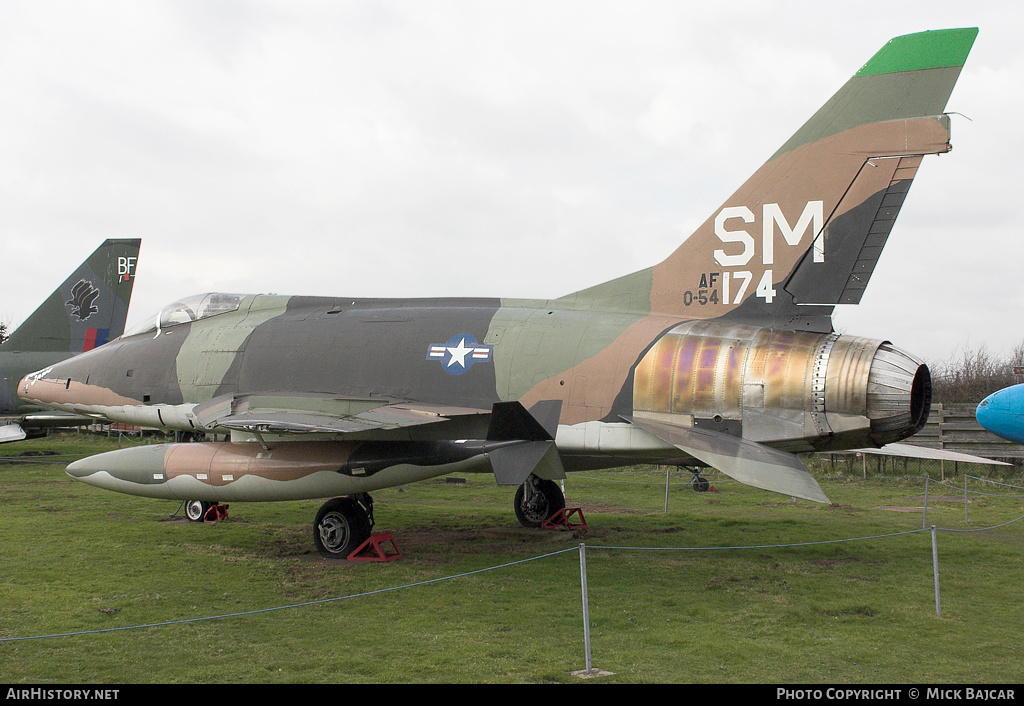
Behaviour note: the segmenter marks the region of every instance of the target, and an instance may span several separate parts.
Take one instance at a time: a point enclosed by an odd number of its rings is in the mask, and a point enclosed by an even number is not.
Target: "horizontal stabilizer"
[[[15,423],[0,425],[0,443],[4,443],[20,441],[26,439],[26,433],[20,425]]]
[[[821,488],[799,458],[793,454],[773,449],[762,444],[707,429],[683,427],[623,416],[629,422],[686,452],[690,455],[742,483],[774,492],[820,503],[830,503]]]
[[[881,455],[956,462],[973,463],[989,465],[1013,465],[1008,463],[964,453],[918,446],[901,443],[891,443],[878,448],[870,448],[856,449],[846,453],[860,453],[872,455]]]

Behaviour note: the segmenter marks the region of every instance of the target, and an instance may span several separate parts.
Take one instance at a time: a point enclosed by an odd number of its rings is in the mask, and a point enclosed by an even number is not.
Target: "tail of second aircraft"
[[[134,281],[141,239],[108,239],[68,277],[10,336],[3,344],[2,351],[60,352],[74,354],[89,350],[123,334]]]
[[[724,316],[741,321],[809,330],[830,330],[833,305],[858,303],[924,155],[946,153],[950,148],[949,117],[942,113],[978,31],[972,28],[924,32],[895,38],[885,45],[686,241],[659,265],[564,297],[578,306],[652,312],[703,319]]]

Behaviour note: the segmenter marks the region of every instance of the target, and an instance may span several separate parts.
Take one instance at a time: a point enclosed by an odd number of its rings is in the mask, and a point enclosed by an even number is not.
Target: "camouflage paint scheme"
[[[827,499],[794,453],[881,445],[910,436],[926,422],[930,403],[930,373],[920,361],[885,342],[834,334],[831,317],[834,304],[858,304],[924,155],[948,152],[950,134],[945,105],[977,33],[975,28],[918,33],[891,40],[668,258],[653,267],[554,300],[482,299],[408,300],[212,295],[170,305],[145,332],[126,336],[103,349],[29,376],[18,389],[22,398],[72,412],[184,430],[232,432],[231,443],[125,449],[74,463],[67,472],[87,482],[127,493],[211,501],[284,499],[356,494],[455,471],[493,472],[500,484],[520,485],[525,503],[540,489],[554,508],[565,500],[537,479],[559,479],[568,471],[649,462],[713,467],[758,487],[826,503]],[[331,533],[318,515],[314,538]],[[336,520],[355,517],[336,503]]]
[[[131,298],[141,239],[106,240],[0,346],[0,443],[19,440],[42,431],[45,426],[69,424],[69,415],[54,415],[51,410],[40,405],[23,402],[16,395],[17,382],[27,374],[97,347],[122,335]]]

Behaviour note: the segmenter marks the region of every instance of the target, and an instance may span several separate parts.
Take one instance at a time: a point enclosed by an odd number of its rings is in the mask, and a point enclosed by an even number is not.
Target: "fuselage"
[[[795,452],[884,444],[907,436],[922,425],[928,410],[927,368],[884,342],[826,333],[798,332],[650,314],[570,308],[559,302],[482,299],[434,300],[367,300],[259,295],[238,296],[225,306],[231,295],[202,295],[166,308],[160,318],[105,346],[26,377],[18,389],[23,400],[124,422],[172,429],[209,431],[193,413],[197,405],[225,395],[282,393],[324,395],[353,400],[406,401],[488,411],[495,402],[518,400],[527,407],[541,400],[560,400],[562,407],[556,442],[568,470],[680,458],[680,451],[623,420],[631,416],[734,435]],[[468,418],[441,425],[350,435],[346,439],[394,439],[483,438],[478,422]],[[211,315],[196,315],[199,300]]]
[[[998,391],[985,398],[979,405],[976,411],[976,419],[987,430],[1001,437],[1014,442],[1024,444],[1024,384],[1018,384]]]

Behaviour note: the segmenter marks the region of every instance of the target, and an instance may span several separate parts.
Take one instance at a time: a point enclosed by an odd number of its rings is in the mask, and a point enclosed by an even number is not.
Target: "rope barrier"
[[[347,595],[238,612],[126,626],[18,637],[0,638],[0,643],[79,636],[170,626],[249,616],[273,612],[321,605],[377,595],[449,581],[507,568],[580,550],[577,546],[488,567],[422,581]],[[597,549],[609,551],[721,551],[793,548],[885,539],[931,531],[933,529],[916,529],[912,530],[849,538],[790,543],[703,547],[697,546],[669,547],[653,547],[618,545],[590,545],[589,549]],[[953,528],[933,528],[945,532],[977,532],[999,528],[1024,519],[1023,515],[1008,522],[989,527],[964,530]]]
[[[8,638],[0,638],[0,643],[62,637],[69,637],[176,625],[255,615],[284,610],[320,605],[376,595],[458,579],[530,562],[577,550],[570,548],[498,565],[438,578],[349,595],[239,612],[192,618],[188,618],[136,625],[40,635]]]
[[[437,578],[341,596],[244,611],[134,625],[17,637],[0,637],[2,643],[81,636],[213,621],[309,607],[368,597],[455,580],[549,558],[574,551],[580,552],[584,605],[584,611],[588,611],[586,589],[585,544],[560,550],[497,565]],[[977,533],[1009,526],[1024,519],[1022,515],[1009,521],[982,528],[943,528],[935,527],[848,538],[791,543],[724,546],[669,546],[655,547],[616,545],[590,545],[591,549],[610,551],[664,552],[669,551],[721,551],[778,549],[806,547],[885,539],[927,532],[931,533],[935,580],[936,614],[941,616],[939,597],[937,548],[935,541],[936,532]],[[88,454],[64,454],[45,457],[0,457],[0,462],[50,463],[59,458],[77,458]],[[975,479],[1011,488],[1024,489],[1010,484],[971,476]],[[587,634],[587,671],[591,671],[589,637]],[[982,494],[991,497],[1021,497],[1016,495]],[[947,485],[941,481],[933,481],[928,477],[925,484],[932,482]],[[966,474],[964,488],[955,489],[966,493]],[[593,474],[580,474],[574,477],[586,477]],[[692,484],[692,479],[687,479],[687,485]],[[661,470],[648,472],[661,474]],[[610,482],[625,482],[617,479]]]

